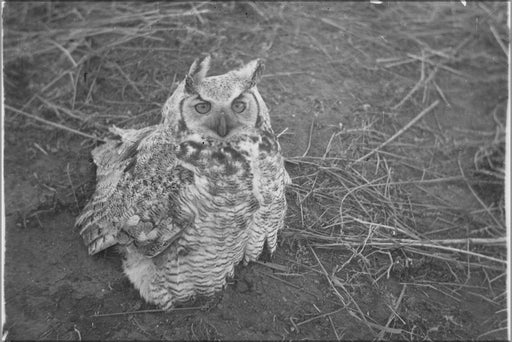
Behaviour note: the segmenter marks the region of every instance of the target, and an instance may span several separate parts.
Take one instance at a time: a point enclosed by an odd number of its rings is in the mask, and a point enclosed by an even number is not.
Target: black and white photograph
[[[506,341],[510,339],[510,2],[504,1],[229,1],[209,2],[105,1],[2,1],[2,280],[1,305],[2,340],[140,341],[307,340],[334,341]]]

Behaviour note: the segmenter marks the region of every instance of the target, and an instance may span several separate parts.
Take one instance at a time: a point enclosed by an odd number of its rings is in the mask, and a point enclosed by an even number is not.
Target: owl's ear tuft
[[[247,64],[237,71],[241,79],[246,82],[246,89],[249,89],[255,86],[259,81],[264,70],[264,64],[263,60],[259,59],[255,59]]]
[[[206,75],[210,67],[211,59],[211,58],[210,54],[208,54],[204,56],[195,60],[194,61],[191,66],[189,70],[188,75],[199,81],[206,77]]]
[[[195,82],[192,76],[191,76],[187,74],[185,80],[185,91],[189,94],[197,94],[198,92],[195,86],[196,86]]]
[[[199,83],[205,78],[210,67],[211,59],[210,53],[204,56],[195,60],[194,61],[191,66],[185,80],[185,90],[189,93],[197,93],[196,86]]]

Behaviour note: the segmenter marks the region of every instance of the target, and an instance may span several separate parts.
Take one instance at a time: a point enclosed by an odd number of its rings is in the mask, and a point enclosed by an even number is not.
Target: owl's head
[[[224,139],[248,129],[260,128],[269,131],[270,127],[268,109],[259,93],[256,85],[260,79],[264,66],[263,62],[258,59],[254,60],[239,68],[221,75],[207,77],[211,59],[209,55],[193,62],[188,73],[164,106],[163,110],[164,124],[176,131],[188,130],[192,132],[217,139]]]

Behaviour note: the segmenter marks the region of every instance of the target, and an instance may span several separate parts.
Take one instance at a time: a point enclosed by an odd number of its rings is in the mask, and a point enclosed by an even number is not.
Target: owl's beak
[[[226,137],[229,133],[231,131],[235,128],[239,126],[238,122],[234,119],[223,113],[221,114],[220,114],[216,121],[216,124],[214,128],[215,132],[221,137]]]
[[[226,136],[228,132],[228,128],[225,116],[223,115],[221,115],[219,119],[217,124],[216,131],[219,136],[224,137]]]

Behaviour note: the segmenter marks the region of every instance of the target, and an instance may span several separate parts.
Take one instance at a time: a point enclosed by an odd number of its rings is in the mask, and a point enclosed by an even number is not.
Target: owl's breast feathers
[[[111,131],[121,137],[116,140],[109,140],[92,152],[97,169],[97,184],[95,193],[76,223],[91,255],[116,244],[134,244],[141,253],[150,257],[156,256],[180,238],[189,239],[191,234],[217,234],[218,229],[223,229],[222,235],[247,229],[254,213],[264,201],[270,201],[274,190],[283,190],[283,177],[287,177],[279,151],[279,146],[273,134],[257,132],[238,136],[226,142],[209,140],[193,134],[187,137],[174,137],[159,126],[154,126],[138,130],[124,130],[115,128]]]

